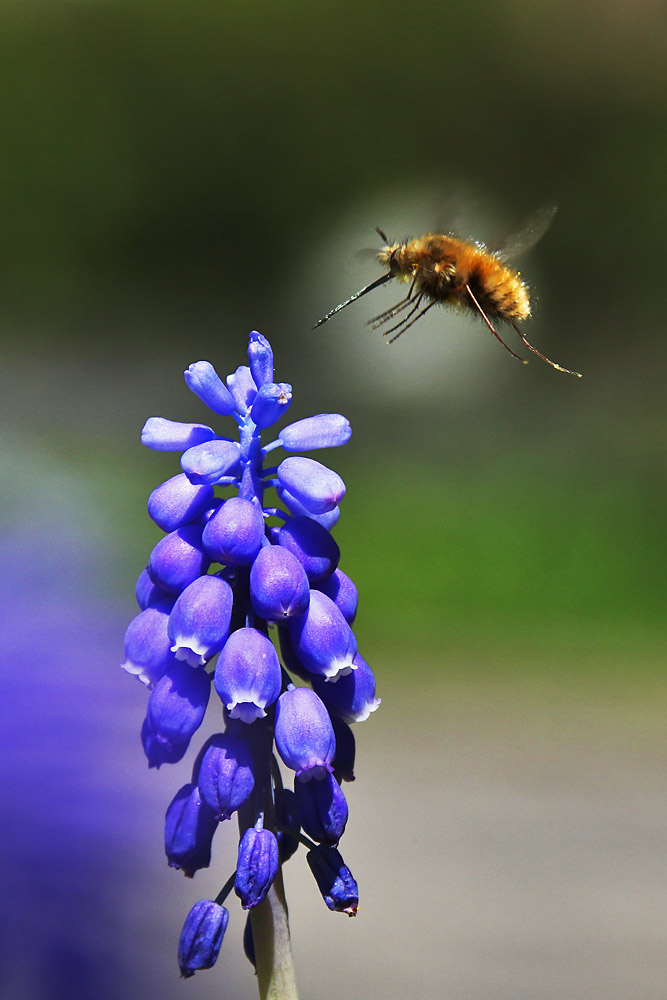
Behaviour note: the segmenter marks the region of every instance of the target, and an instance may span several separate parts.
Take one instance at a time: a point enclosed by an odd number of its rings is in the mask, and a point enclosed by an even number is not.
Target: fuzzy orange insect
[[[386,245],[377,253],[377,260],[389,271],[335,307],[316,324],[314,330],[338,312],[365,294],[394,278],[410,283],[407,295],[396,304],[368,321],[371,330],[383,327],[401,314],[405,314],[397,322],[382,331],[390,344],[437,304],[452,305],[479,315],[493,334],[511,355],[523,362],[527,363],[508,346],[495,329],[492,321],[504,321],[512,326],[526,346],[543,360],[557,370],[580,377],[580,373],[571,371],[552,361],[530,344],[516,323],[530,318],[531,307],[528,289],[518,273],[505,264],[506,258],[527,248],[539,239],[552,217],[554,210],[549,210],[539,224],[533,224],[523,233],[513,238],[503,251],[491,252],[481,244],[469,242],[451,235],[431,233],[419,238],[408,239],[400,243],[391,243],[381,229],[376,230]]]

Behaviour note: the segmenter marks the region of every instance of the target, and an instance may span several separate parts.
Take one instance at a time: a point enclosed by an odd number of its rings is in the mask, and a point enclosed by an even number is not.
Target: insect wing
[[[508,236],[495,247],[490,250],[500,259],[506,261],[511,260],[531,249],[543,236],[551,224],[558,206],[552,205],[542,207],[532,214],[518,231]]]
[[[359,262],[368,263],[372,261],[377,265],[378,253],[378,249],[376,248],[364,247],[354,251],[353,258]]]

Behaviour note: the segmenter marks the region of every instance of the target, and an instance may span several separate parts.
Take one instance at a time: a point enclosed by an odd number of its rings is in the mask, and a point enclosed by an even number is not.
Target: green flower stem
[[[298,1000],[287,910],[281,864],[272,886],[264,900],[250,911],[251,922],[260,1000]],[[276,784],[281,784],[279,771],[272,753],[273,732],[269,719],[257,721],[248,729],[256,768],[256,788],[261,796],[265,828],[276,831],[271,775],[274,771]],[[239,829],[241,833],[253,824],[254,816],[252,799],[239,809]]]
[[[298,1000],[289,928],[287,906],[285,898],[281,866],[270,890],[265,899],[251,911],[251,920],[260,1000]]]

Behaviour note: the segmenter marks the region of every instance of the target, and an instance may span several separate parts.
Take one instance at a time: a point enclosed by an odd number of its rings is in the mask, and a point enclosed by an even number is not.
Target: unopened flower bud
[[[199,769],[198,784],[202,797],[214,811],[217,818],[226,821],[248,799],[254,787],[254,778],[251,753],[245,740],[226,731],[212,738],[204,755]]]
[[[305,516],[319,524],[328,532],[333,528],[340,518],[340,509],[337,505],[329,511],[319,514],[315,514],[310,511],[286,489],[279,485],[277,489],[278,496],[287,509],[295,518]]]
[[[197,870],[208,867],[210,863],[212,839],[218,824],[213,809],[202,799],[197,785],[189,782],[177,792],[167,810],[165,820],[165,851],[170,867],[183,870],[184,876],[192,878]]]
[[[290,550],[301,562],[311,582],[330,576],[337,567],[340,556],[340,551],[334,539],[324,527],[308,516],[300,516],[288,520],[280,529],[278,535],[279,543]]]
[[[150,417],[146,422],[142,430],[141,437],[142,444],[154,450],[163,451],[181,451],[216,438],[215,432],[206,425],[194,423],[182,423],[159,417]]]
[[[335,847],[339,842],[344,832],[348,817],[348,808],[345,796],[333,775],[328,773],[320,779],[306,782],[295,780],[294,789],[299,809],[301,824],[306,834],[316,841]]]
[[[256,826],[246,830],[239,845],[236,874],[234,889],[244,909],[251,909],[264,899],[273,882],[278,870],[278,846],[275,835],[269,830],[262,828],[260,820]]]
[[[249,500],[238,497],[230,497],[214,513],[205,525],[202,538],[205,548],[211,559],[224,564],[242,565],[251,563],[258,553],[264,536],[264,519],[261,508]]]
[[[252,331],[249,336],[248,355],[251,375],[256,386],[260,388],[265,384],[273,382],[274,365],[272,348],[268,340],[261,334],[256,331]]]
[[[359,900],[358,887],[355,879],[340,854],[335,848],[324,845],[318,845],[307,853],[307,860],[327,907],[332,911],[345,912],[350,916],[356,915]]]
[[[313,588],[318,590],[325,594],[334,602],[350,625],[354,622],[356,616],[358,604],[358,592],[354,582],[338,568],[331,575],[314,583]]]
[[[135,588],[135,595],[139,606],[141,610],[145,610],[148,606],[154,606],[164,601],[169,601],[172,606],[175,600],[175,596],[155,585],[150,578],[148,567],[146,567],[139,576]]]
[[[236,409],[241,415],[245,415],[248,411],[257,393],[257,386],[253,379],[249,366],[239,366],[234,373],[227,377],[227,385],[234,401]]]
[[[192,483],[214,485],[219,483],[226,479],[235,477],[240,474],[240,451],[239,446],[236,442],[224,439],[217,439],[193,447],[184,452],[181,458],[181,467]]]
[[[173,764],[182,760],[189,746],[189,741],[179,742],[173,742],[156,733],[152,728],[148,719],[144,718],[140,733],[142,746],[150,768],[158,769],[163,764]]]
[[[231,394],[216,372],[213,366],[206,360],[192,363],[184,373],[186,383],[192,392],[196,394],[209,409],[221,415],[234,413],[235,405]]]
[[[340,414],[320,414],[297,421],[283,428],[279,434],[279,439],[283,448],[288,451],[301,451],[340,446],[348,442],[351,436],[351,428],[348,420]]]
[[[278,467],[277,476],[280,484],[312,514],[322,514],[332,510],[338,505],[345,493],[345,484],[339,475],[319,462],[303,456],[292,456],[283,460]]]
[[[250,570],[250,591],[253,608],[256,614],[269,621],[279,621],[302,614],[306,611],[310,598],[310,593],[307,575],[299,560],[287,549],[280,545],[266,545],[259,552]]]
[[[201,900],[194,905],[187,916],[181,934],[178,951],[178,963],[182,978],[190,978],[196,971],[212,968],[217,959],[228,922],[229,914],[226,908],[210,900]]]
[[[148,501],[148,512],[153,521],[166,532],[170,532],[198,518],[215,497],[211,486],[193,484],[184,473],[180,473],[158,486],[150,495]]]
[[[263,429],[272,425],[280,419],[288,410],[292,400],[292,386],[286,383],[277,383],[269,382],[261,386],[256,395],[251,408],[251,417],[258,428]]]
[[[149,561],[149,573],[153,582],[166,591],[178,594],[207,570],[210,561],[202,547],[202,528],[195,524],[188,524],[168,534],[158,542],[151,553]]]

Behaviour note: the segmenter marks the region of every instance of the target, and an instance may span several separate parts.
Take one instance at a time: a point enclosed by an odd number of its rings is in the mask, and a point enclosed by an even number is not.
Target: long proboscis
[[[394,275],[390,272],[385,274],[360,290],[345,301],[339,304],[328,313],[315,324],[312,329],[315,329],[322,325],[334,315],[364,295],[390,280]]]

